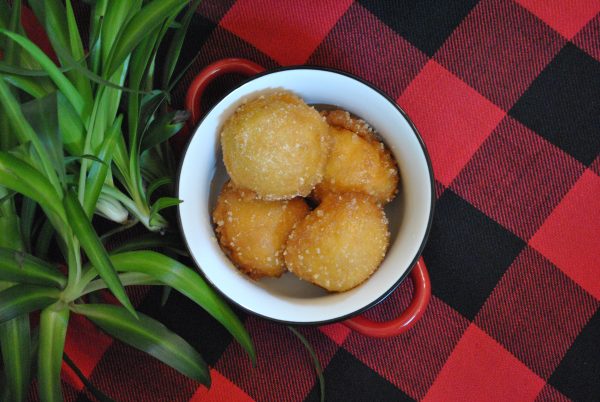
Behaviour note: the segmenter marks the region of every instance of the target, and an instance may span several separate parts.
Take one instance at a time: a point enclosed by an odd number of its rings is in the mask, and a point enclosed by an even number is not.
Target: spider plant
[[[172,180],[172,160],[166,140],[181,128],[183,114],[161,107],[168,98],[168,91],[154,89],[157,50],[169,29],[175,30],[164,67],[167,90],[195,2],[186,11],[187,0],[97,0],[91,7],[89,39],[84,45],[70,0],[29,0],[30,6],[47,33],[55,55],[47,55],[28,37],[21,25],[21,1],[14,0],[11,5],[0,0],[0,255],[0,349],[4,363],[0,397],[8,401],[24,401],[34,371],[42,401],[62,401],[60,376],[66,333],[71,314],[84,315],[106,333],[148,353],[193,379],[210,385],[209,371],[197,350],[156,320],[136,311],[125,290],[126,285],[158,285],[175,289],[212,314],[255,359],[252,342],[236,315],[203,280],[201,276],[171,256],[142,248],[170,246],[157,235],[147,241],[136,239],[109,254],[95,226],[94,214],[116,221],[112,232],[139,220],[149,231],[165,231],[168,221],[160,212],[180,202],[171,196],[151,197],[155,191]],[[98,292],[109,290],[119,303],[99,303]],[[30,327],[29,315],[39,313],[39,328]],[[54,263],[57,253],[62,264]],[[58,246],[52,254],[51,243]]]

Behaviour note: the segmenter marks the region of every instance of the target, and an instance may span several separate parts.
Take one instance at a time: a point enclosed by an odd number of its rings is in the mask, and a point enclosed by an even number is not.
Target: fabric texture
[[[436,179],[437,203],[432,230],[424,255],[433,285],[432,301],[422,320],[408,333],[390,339],[370,339],[339,324],[298,328],[312,344],[324,369],[327,401],[600,401],[600,2],[596,0],[462,0],[409,0],[405,1],[345,0],[204,0],[193,19],[178,69],[193,62],[174,92],[174,103],[181,108],[189,82],[208,64],[224,57],[244,57],[269,68],[298,64],[313,64],[345,70],[373,83],[398,102],[416,124],[429,150]],[[83,320],[70,328],[66,351],[92,383],[118,401],[317,401],[321,393],[309,353],[286,327],[238,311],[256,344],[258,359],[256,368],[227,332],[199,308],[174,292],[165,307],[160,307],[160,289],[143,289],[134,298],[143,312],[158,318],[197,348],[211,366],[213,385],[209,390],[150,357],[91,329]],[[408,279],[393,295],[367,313],[370,318],[391,318],[409,304],[412,286]],[[214,82],[203,101],[205,109],[244,80],[231,75]],[[70,402],[94,399],[65,367],[65,396]]]

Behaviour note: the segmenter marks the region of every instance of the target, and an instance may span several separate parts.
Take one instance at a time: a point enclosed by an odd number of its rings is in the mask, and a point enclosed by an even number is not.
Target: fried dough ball
[[[252,191],[239,189],[229,182],[223,188],[213,212],[213,218],[219,243],[230,259],[239,269],[255,279],[266,276],[273,277],[279,277],[285,270],[283,254],[286,241],[293,227],[308,214],[309,208],[302,198],[280,201],[271,201],[259,200]]]
[[[342,194],[331,194],[325,197],[322,203],[297,225],[290,235],[286,245],[285,260],[288,270],[300,278],[330,291],[341,292],[354,288],[370,277],[379,266],[385,255],[389,241],[388,222],[383,210],[372,197],[361,193],[344,193]]]
[[[313,108],[306,105],[302,99],[288,91],[278,90],[249,101],[238,108],[232,116],[225,122],[221,134],[221,140],[224,162],[231,179],[238,187],[254,190],[261,199],[271,200],[290,199],[294,197],[308,195],[317,183],[321,181],[329,149],[329,137],[328,126],[323,117]]]
[[[371,195],[379,202],[386,203],[392,200],[397,190],[399,178],[398,171],[394,160],[389,151],[373,134],[371,129],[364,121],[351,118],[347,112],[339,111],[327,113],[327,120],[331,125],[330,130],[332,141],[332,148],[327,162],[323,181],[317,185],[313,196],[317,199],[322,199],[326,193],[359,192]]]

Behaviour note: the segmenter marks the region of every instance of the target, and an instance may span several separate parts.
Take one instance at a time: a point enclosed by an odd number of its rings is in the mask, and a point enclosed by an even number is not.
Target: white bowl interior
[[[255,78],[233,91],[212,109],[196,129],[185,154],[180,173],[178,195],[183,202],[179,207],[182,230],[192,256],[210,282],[221,292],[243,308],[270,319],[300,323],[312,323],[335,320],[352,314],[374,303],[395,286],[411,267],[424,242],[432,209],[432,177],[422,145],[409,122],[389,100],[371,87],[351,77],[326,70],[303,68],[278,71]],[[287,89],[302,97],[307,103],[333,105],[359,116],[372,125],[392,151],[398,163],[401,178],[399,195],[385,207],[392,235],[390,248],[382,264],[372,277],[356,288],[343,293],[329,293],[288,273],[277,279],[252,280],[235,268],[219,247],[212,225],[211,213],[220,189],[228,177],[222,161],[218,135],[222,124],[243,101],[275,88]]]

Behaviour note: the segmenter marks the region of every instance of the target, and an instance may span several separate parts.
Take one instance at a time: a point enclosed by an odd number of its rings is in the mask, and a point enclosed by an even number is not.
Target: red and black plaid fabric
[[[407,334],[385,340],[362,337],[340,324],[299,328],[314,346],[325,372],[327,400],[346,401],[536,401],[600,401],[600,0],[409,0],[405,1],[299,0],[205,0],[193,20],[179,68],[193,62],[174,93],[179,106],[192,79],[205,65],[224,57],[244,57],[270,68],[282,65],[313,64],[342,69],[369,80],[395,99],[417,124],[431,155],[436,179],[437,203],[432,231],[424,256],[430,271],[434,298],[422,320]],[[258,350],[258,364],[256,368],[221,326],[177,293],[161,308],[159,288],[136,296],[141,310],[157,318],[197,347],[211,366],[213,384],[210,391],[146,355],[87,328],[83,321],[70,330],[66,351],[95,385],[120,401],[313,401],[319,399],[319,388],[309,354],[287,328],[240,312]],[[368,314],[381,320],[404,308],[410,300],[411,284],[406,282],[390,297]],[[241,77],[227,77],[213,84],[206,103],[212,103],[241,81]],[[82,402],[92,398],[78,381],[64,381],[67,399]]]

